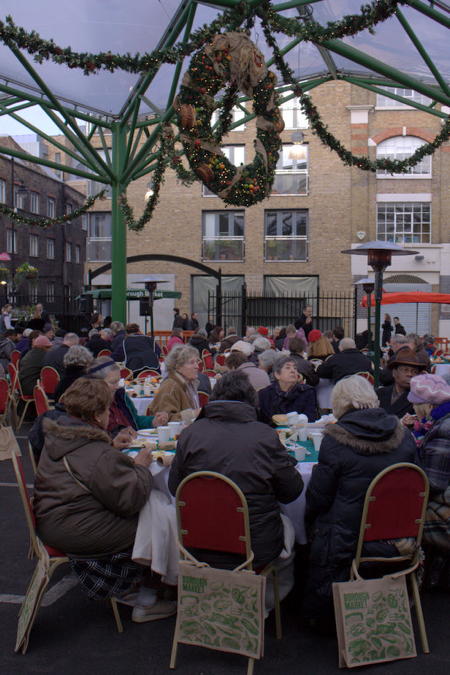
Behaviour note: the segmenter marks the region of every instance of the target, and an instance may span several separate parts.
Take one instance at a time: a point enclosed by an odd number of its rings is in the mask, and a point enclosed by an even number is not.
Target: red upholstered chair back
[[[123,367],[120,371],[120,377],[124,379],[127,379],[132,378],[133,374],[131,370],[129,368]]]
[[[208,350],[204,349],[203,351],[202,349],[202,359],[204,366],[205,369],[213,370],[214,368],[214,360],[212,355]]]
[[[220,474],[213,472],[196,472],[184,479],[180,484],[177,491],[176,499],[180,540],[184,548],[195,548],[237,554],[249,558],[251,554],[251,549],[247,502],[243,493],[231,480]]]
[[[151,369],[147,369],[143,371],[142,371],[137,375],[137,379],[145,379],[148,377],[155,377],[160,378],[161,374],[156,370]]]
[[[0,378],[0,415],[4,415],[8,409],[9,395],[9,385],[8,381],[4,378]]]
[[[204,369],[203,372],[210,378],[214,378],[218,375],[217,374],[214,370],[210,370]]]
[[[103,349],[98,353],[98,357],[105,356],[111,356],[112,353],[111,350],[107,349]]]
[[[21,352],[18,350],[14,350],[11,352],[10,359],[11,363],[15,366],[18,367],[18,364],[21,357]]]
[[[41,386],[35,384],[33,391],[34,401],[36,410],[38,416],[48,411],[50,407],[48,399],[44,391]]]
[[[8,373],[10,381],[11,391],[15,393],[21,393],[19,387],[18,372],[15,366],[10,362],[7,366]]]
[[[217,354],[215,358],[215,360],[216,364],[220,366],[224,366],[226,361],[226,357],[225,354]]]
[[[364,378],[367,380],[373,385],[374,383],[374,376],[370,373],[367,371],[362,371],[355,374],[359,375],[359,376]]]
[[[420,468],[412,464],[401,463],[387,468],[376,477],[368,488],[363,516],[365,523],[364,541],[370,541],[408,537],[413,537],[420,540],[423,528],[424,516],[428,498],[428,482],[425,474]]]
[[[209,399],[209,394],[205,392],[201,391],[198,391],[199,403],[202,408],[208,403]]]
[[[53,396],[60,381],[60,376],[57,370],[50,366],[45,366],[41,369],[40,378],[40,382],[41,386],[45,393],[49,396]]]

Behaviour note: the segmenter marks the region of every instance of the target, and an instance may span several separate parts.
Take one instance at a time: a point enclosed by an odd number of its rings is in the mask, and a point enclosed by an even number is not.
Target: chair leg
[[[114,598],[110,598],[110,602],[114,617],[116,623],[117,631],[120,633],[124,632],[123,631],[123,626],[118,608],[116,599]]]
[[[29,403],[34,403],[34,401],[30,400],[26,400],[28,401],[25,401],[24,409],[18,425],[17,430],[21,430],[20,429],[24,420],[25,415],[29,405],[31,404]]]
[[[254,665],[254,660],[253,658],[249,658],[248,660],[247,675],[253,675]]]
[[[33,470],[34,475],[36,475],[37,469],[36,461],[35,458],[32,447],[30,442],[28,442],[28,447],[31,465]]]
[[[277,571],[274,567],[272,573],[273,580],[274,600],[275,621],[276,633],[276,637],[279,641],[282,637],[281,611],[280,605],[279,587]]]
[[[177,655],[178,646],[178,642],[175,635],[173,640],[171,654],[169,669],[175,669],[176,665]]]
[[[410,576],[416,613],[423,652],[426,654],[430,653],[425,624],[421,603],[417,580],[415,572],[412,572]]]

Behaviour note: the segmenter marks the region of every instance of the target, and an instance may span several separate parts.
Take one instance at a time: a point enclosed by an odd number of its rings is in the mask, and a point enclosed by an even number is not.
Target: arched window
[[[420,147],[427,142],[415,136],[397,136],[386,139],[378,144],[376,153],[377,159],[389,158],[390,159],[402,160],[409,157]],[[384,178],[409,178],[414,177],[427,178],[431,178],[431,156],[427,155],[421,162],[410,168],[407,173],[391,174],[387,171],[377,171],[377,177]]]

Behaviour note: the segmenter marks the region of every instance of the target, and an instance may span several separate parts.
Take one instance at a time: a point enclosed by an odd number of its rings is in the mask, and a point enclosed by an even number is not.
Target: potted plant
[[[17,287],[25,280],[37,280],[38,276],[38,269],[30,264],[25,262],[16,268],[15,273],[15,280]]]
[[[8,268],[4,267],[5,266],[0,266],[0,281],[8,281],[9,279],[10,272],[9,272]]]

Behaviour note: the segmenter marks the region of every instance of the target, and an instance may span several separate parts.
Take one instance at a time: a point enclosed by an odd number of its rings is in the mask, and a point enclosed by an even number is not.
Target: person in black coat
[[[293,323],[296,329],[302,328],[304,332],[306,339],[308,339],[308,334],[313,328],[313,320],[312,316],[313,312],[313,307],[310,305],[306,305],[303,310],[301,316]]]
[[[93,357],[91,353],[87,348],[80,345],[74,345],[69,348],[63,360],[64,370],[60,381],[55,391],[55,401],[59,401],[60,398],[76,379],[85,375],[87,370],[93,361]]]
[[[408,400],[408,396],[410,388],[410,382],[413,377],[426,370],[426,363],[416,351],[412,350],[408,345],[399,349],[394,356],[388,363],[388,368],[391,370],[393,378],[393,384],[381,387],[377,389],[377,395],[379,399],[381,407],[387,412],[396,416],[401,419],[406,415],[413,415],[414,411],[412,403]]]
[[[246,495],[249,511],[252,550],[254,554],[254,566],[258,568],[275,560],[283,550],[284,537],[279,503],[289,503],[299,496],[303,487],[302,478],[295,468],[296,462],[281,444],[275,431],[257,421],[256,408],[256,394],[245,373],[235,370],[224,375],[215,386],[212,400],[205,407],[197,420],[182,432],[178,440],[177,451],[170,471],[168,484],[170,492],[175,495],[179,483],[192,472],[206,470],[221,473],[235,482]],[[220,554],[206,556],[202,550],[202,560],[214,558],[214,565],[227,564],[229,560]]]
[[[274,427],[272,416],[276,414],[285,414],[296,411],[307,415],[309,422],[314,422],[317,418],[317,402],[315,389],[307,384],[298,384],[298,372],[295,360],[290,356],[281,356],[275,362],[273,368],[274,382],[258,392],[260,413],[260,420]]]
[[[335,383],[341,379],[350,375],[360,372],[373,372],[371,360],[357,349],[354,339],[348,338],[343,338],[339,344],[339,353],[333,355],[328,358],[318,367],[317,372],[320,378],[330,379]]]
[[[79,337],[74,333],[66,333],[63,340],[62,344],[57,345],[49,349],[44,358],[43,366],[49,366],[55,369],[62,376],[64,372],[64,358],[71,346],[78,345],[79,343]]]
[[[189,340],[189,344],[197,349],[199,353],[201,359],[203,350],[208,350],[206,351],[210,353],[209,343],[206,334],[206,330],[201,329],[196,333],[191,336]]]
[[[306,521],[311,537],[309,568],[304,604],[304,614],[318,627],[333,624],[332,583],[349,580],[351,564],[355,555],[365,495],[368,487],[374,477],[388,466],[400,462],[415,462],[415,443],[409,431],[405,429],[398,419],[378,407],[378,400],[371,384],[362,377],[355,375],[340,381],[335,387],[332,398],[333,412],[338,421],[326,426],[317,464],[313,469],[312,476],[306,492]],[[399,555],[395,544],[382,541],[368,543],[363,550],[368,555],[391,557]]]
[[[406,331],[402,324],[401,325],[399,317],[394,317],[395,330],[395,334],[397,334],[406,335]]]
[[[393,328],[390,315],[385,313],[384,317],[384,321],[381,327],[382,329],[382,346],[385,348],[390,341],[392,332],[393,332]]]

